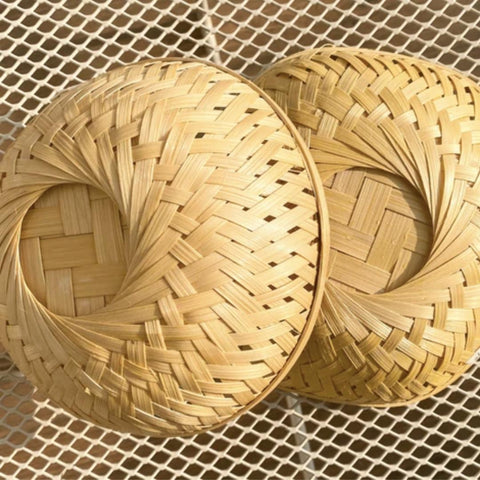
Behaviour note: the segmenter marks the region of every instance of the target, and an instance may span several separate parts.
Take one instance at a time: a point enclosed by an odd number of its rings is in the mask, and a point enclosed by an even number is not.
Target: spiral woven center
[[[320,215],[324,207],[319,184],[298,133],[289,127],[283,114],[263,93],[232,74],[199,62],[170,60],[143,63],[120,68],[65,93],[44,110],[19,137],[4,158],[5,171],[0,199],[0,281],[5,287],[0,303],[6,313],[8,337],[3,339],[19,365],[36,364],[27,370],[32,380],[62,406],[104,426],[125,431],[160,436],[195,433],[226,421],[261,399],[281,380],[308,337],[324,280],[317,266],[325,241]]]
[[[110,303],[122,283],[126,270],[124,239],[123,231],[126,225],[114,203],[100,190],[82,185],[65,185],[50,189],[34,204],[25,217],[22,227],[20,250],[20,257],[26,283],[37,299],[51,311],[60,315],[74,316],[90,314]]]
[[[283,385],[289,389],[319,398],[373,405],[399,404],[424,398],[444,388],[468,368],[468,362],[479,345],[477,313],[480,301],[479,248],[479,119],[480,92],[477,85],[456,73],[419,60],[386,53],[335,47],[327,47],[296,55],[278,63],[256,81],[289,115],[305,139],[323,180],[345,171],[333,183],[352,183],[352,193],[327,191],[327,197],[340,196],[342,200],[327,198],[329,214],[336,222],[332,226],[331,282],[327,284],[319,320],[309,345]],[[414,202],[394,203],[400,192],[377,178],[368,178],[375,169],[399,176],[413,186],[425,203],[421,208],[431,219],[431,229],[418,217]],[[406,278],[396,276],[406,258],[420,254],[425,260],[405,264]],[[355,168],[369,168],[369,173],[350,173]],[[411,191],[400,194],[409,198]]]
[[[324,184],[328,201],[331,224],[331,242],[332,254],[330,262],[330,282],[345,290],[352,289],[359,292],[371,294],[389,291],[403,284],[420,270],[427,260],[432,244],[432,224],[426,205],[417,191],[406,181],[400,177],[377,169],[354,168],[340,172],[328,179]]]

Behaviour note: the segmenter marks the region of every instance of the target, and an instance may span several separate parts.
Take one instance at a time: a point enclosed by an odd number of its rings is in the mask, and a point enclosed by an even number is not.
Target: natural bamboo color
[[[480,88],[470,80],[453,71],[414,58],[379,52],[346,48],[327,47],[294,55],[276,64],[256,81],[290,116],[309,146],[322,178],[330,187],[326,194],[332,221],[331,281],[327,283],[320,316],[308,346],[281,387],[323,400],[385,406],[412,402],[433,394],[451,383],[469,367],[468,362],[480,344],[480,107]],[[391,175],[401,176],[418,195],[390,185]]]
[[[329,284],[344,290],[348,290],[370,294],[380,293],[391,290],[401,285],[418,272],[425,263],[432,245],[432,227],[428,209],[420,196],[410,184],[400,177],[377,170],[355,168],[340,172],[325,181],[324,187],[329,208],[331,239],[331,247],[329,263]]]
[[[113,201],[101,191],[83,184],[73,185],[69,184],[52,188],[42,195],[27,213],[22,224],[20,248],[20,259],[25,282],[36,298],[52,312],[61,315],[73,316],[90,314],[102,308],[111,301],[119,289],[126,273],[124,228],[127,234],[127,222],[121,216]]]
[[[324,275],[315,268],[324,262],[321,249],[326,248],[325,206],[318,177],[305,145],[284,114],[255,86],[226,71],[205,63],[167,59],[122,67],[65,93],[44,110],[21,134],[3,158],[0,200],[0,244],[1,340],[21,370],[57,403],[83,418],[114,429],[157,436],[184,435],[215,427],[255,404],[278,384],[300,353],[315,322]]]

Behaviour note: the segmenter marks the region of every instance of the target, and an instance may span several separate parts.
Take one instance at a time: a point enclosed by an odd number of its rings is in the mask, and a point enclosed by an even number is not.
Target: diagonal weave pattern
[[[325,181],[324,187],[329,210],[331,238],[331,252],[329,262],[329,283],[343,289],[372,294],[391,290],[404,283],[421,269],[429,254],[432,242],[431,222],[425,204],[413,187],[400,177],[377,170],[356,168],[342,171]]]
[[[310,172],[308,152],[280,110],[258,89],[230,73],[197,61],[166,60],[145,62],[117,69],[63,94],[42,112],[21,134],[5,155],[0,200],[0,237],[2,308],[1,340],[21,370],[54,401],[76,415],[114,429],[157,436],[193,433],[219,425],[261,399],[286,373],[309,334],[322,285],[322,274],[317,278],[320,224],[323,199],[314,172]],[[52,313],[27,287],[18,254],[21,221],[38,210],[32,207],[51,186],[66,184],[60,194],[86,211],[74,218],[68,217],[73,229],[42,240],[40,227],[32,233],[41,245],[36,275],[40,278],[43,268],[47,284],[54,255],[58,266],[70,264],[70,255],[56,248],[42,249],[46,242],[82,244],[89,206],[95,236],[95,223],[104,223],[109,207],[97,207],[78,184],[96,188],[112,200],[128,224],[122,253],[120,239],[96,240],[97,262],[125,260],[126,272],[115,296],[105,308],[73,317]],[[98,278],[86,276],[91,292],[98,286]],[[23,253],[35,259],[29,248],[23,248]],[[104,251],[112,240],[111,252]]]
[[[76,316],[89,314],[103,307],[111,301],[120,287],[126,272],[124,241],[122,219],[114,203],[99,190],[83,185],[66,185],[52,188],[42,195],[25,216],[22,226],[20,249],[20,258],[26,284],[37,299],[51,311],[60,315]]]
[[[169,480],[205,479],[288,478],[307,480],[330,478],[452,478],[468,480],[480,477],[479,443],[480,367],[473,367],[450,387],[421,403],[393,409],[378,409],[327,403],[277,390],[255,408],[221,428],[192,438],[161,439],[140,437],[101,428],[71,416],[33,388],[30,382],[17,370],[0,347],[0,414],[2,418],[0,474],[9,478],[126,479],[141,477]],[[286,55],[327,44],[384,49],[393,52],[409,54],[453,67],[477,81],[480,77],[480,4],[474,0],[429,0],[425,2],[334,0],[319,3],[306,0],[167,0],[118,1],[98,2],[65,0],[32,2],[28,0],[0,0],[0,49],[3,56],[0,69],[0,156],[29,119],[66,87],[122,64],[155,57],[176,56],[202,57],[230,67],[250,78]]]
[[[480,305],[480,193],[480,90],[475,83],[455,72],[417,59],[366,50],[326,47],[296,55],[274,65],[257,81],[289,115],[309,146],[322,178],[327,179],[334,174],[354,167],[373,168],[400,176],[410,183],[424,200],[433,225],[433,243],[426,262],[417,274],[388,292],[372,295],[343,288],[333,283],[327,285],[320,317],[309,345],[284,384],[285,388],[318,398],[374,405],[402,404],[429,396],[447,386],[469,367],[468,362],[480,344],[480,324],[478,316]],[[376,272],[363,276],[366,282],[376,282]],[[389,256],[392,249],[382,248],[380,255]],[[396,232],[402,227],[396,223],[392,227]],[[367,223],[373,219],[371,215],[364,218]]]

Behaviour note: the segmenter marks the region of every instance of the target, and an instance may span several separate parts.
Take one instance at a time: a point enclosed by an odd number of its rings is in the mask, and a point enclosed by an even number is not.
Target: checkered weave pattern
[[[426,206],[421,197],[410,184],[399,176],[372,169],[355,168],[342,171],[331,177],[324,183],[329,209],[331,236],[331,250],[329,276],[329,283],[343,289],[370,294],[380,293],[391,290],[402,284],[420,270],[428,257],[432,243],[432,225]]]

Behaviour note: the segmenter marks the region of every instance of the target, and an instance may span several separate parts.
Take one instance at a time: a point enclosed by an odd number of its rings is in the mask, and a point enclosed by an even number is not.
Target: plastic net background
[[[217,431],[185,439],[160,439],[140,438],[108,431],[71,417],[40,396],[12,364],[7,354],[0,348],[0,478],[147,478],[170,479],[209,478],[343,478],[478,478],[480,474],[480,368],[472,368],[463,379],[434,398],[412,406],[386,410],[326,404],[278,392],[244,416]],[[478,81],[480,77],[480,1],[327,0],[322,2],[303,0],[156,1],[0,0],[0,156],[20,128],[62,89],[119,65],[150,57],[171,56],[195,56],[223,64],[252,79],[273,61],[302,49],[330,44],[376,48],[412,54],[455,68]]]

